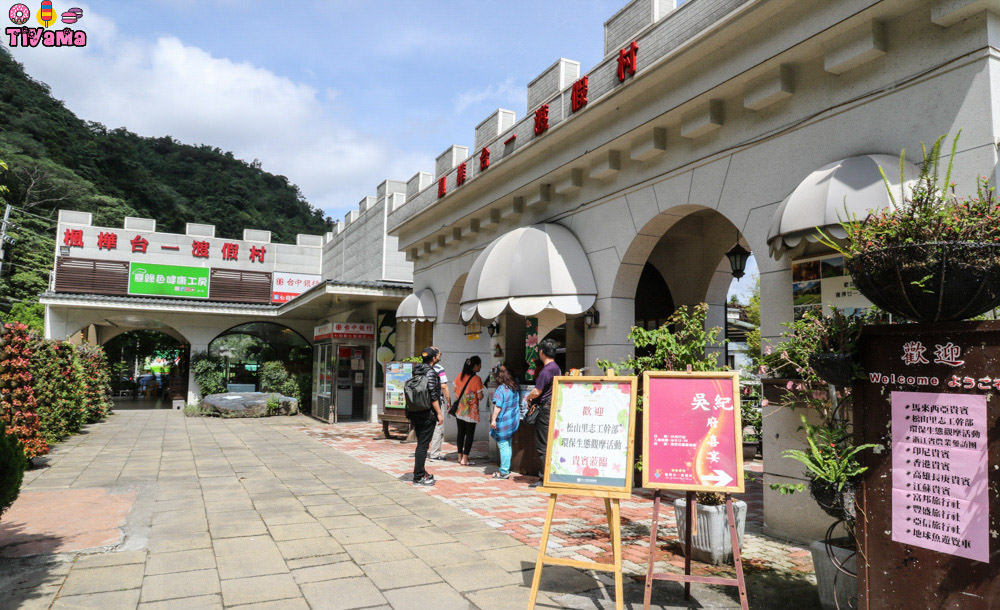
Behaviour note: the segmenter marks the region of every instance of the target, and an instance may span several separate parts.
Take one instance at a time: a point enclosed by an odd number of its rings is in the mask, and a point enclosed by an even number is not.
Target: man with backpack
[[[444,422],[441,407],[441,385],[439,377],[433,367],[441,358],[440,351],[434,347],[426,347],[421,354],[422,362],[414,367],[412,376],[404,385],[406,415],[413,427],[417,441],[413,474],[413,485],[433,486],[435,482],[433,475],[427,473],[424,466],[435,427]]]

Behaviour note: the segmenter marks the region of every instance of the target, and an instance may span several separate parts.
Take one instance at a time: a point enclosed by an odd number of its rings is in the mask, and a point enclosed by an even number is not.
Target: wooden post
[[[658,488],[654,494],[654,501],[649,548],[650,552],[644,590],[644,608],[649,608],[651,603],[652,586],[654,579],[654,566],[656,559],[656,554],[658,547],[658,520],[661,503],[661,492]]]
[[[686,496],[685,511],[686,515],[685,534],[685,575],[690,577],[691,571],[692,538],[693,528],[693,519],[696,518],[693,508],[695,496],[693,491],[687,491]],[[690,582],[686,580],[684,586],[684,597],[686,600],[690,599]]]
[[[738,531],[737,528],[731,494],[726,493],[726,506],[735,567],[737,584],[740,600],[742,610],[748,610],[748,597],[742,564],[741,551],[739,547]]]

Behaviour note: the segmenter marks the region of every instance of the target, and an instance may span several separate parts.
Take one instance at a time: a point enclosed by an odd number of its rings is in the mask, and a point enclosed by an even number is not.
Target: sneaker
[[[413,485],[418,486],[431,486],[435,485],[436,481],[430,476],[426,476],[422,478],[413,481]]]
[[[539,479],[529,484],[529,488],[536,488],[542,485],[543,483],[543,479]]]
[[[497,471],[493,473],[492,478],[505,480],[509,479],[509,473],[505,474],[502,473],[498,471]]]

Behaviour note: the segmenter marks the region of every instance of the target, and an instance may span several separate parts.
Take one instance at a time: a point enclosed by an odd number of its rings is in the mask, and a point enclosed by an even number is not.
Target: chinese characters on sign
[[[374,340],[375,334],[375,325],[371,323],[357,323],[333,322],[330,337],[333,338],[370,340]]]
[[[438,186],[438,197],[440,198],[445,196],[447,192],[447,177],[443,176],[439,179]]]
[[[149,243],[146,239],[139,235],[136,235],[130,242],[131,248],[133,253],[141,253],[146,254]]]
[[[798,321],[808,310],[829,315],[834,307],[848,316],[860,314],[873,306],[855,287],[846,267],[842,256],[827,256],[797,261],[792,264],[792,297],[794,318]]]
[[[984,562],[989,562],[987,447],[987,395],[891,392],[892,423],[892,541]]]
[[[484,171],[489,168],[490,162],[490,151],[488,147],[483,147],[480,154],[480,171]]]
[[[210,269],[206,268],[139,263],[130,263],[128,295],[162,296],[205,299],[209,298]]]
[[[964,365],[965,361],[960,359],[961,355],[961,347],[949,341],[948,343],[935,345],[934,352],[934,363],[956,367]],[[928,364],[929,362],[924,356],[926,349],[920,341],[909,341],[903,344],[903,354],[901,358],[907,366],[919,364]]]
[[[462,162],[458,167],[456,177],[456,186],[462,186],[466,180],[467,172],[467,166],[466,162]]]
[[[638,45],[636,41],[632,41],[629,47],[620,50],[618,60],[617,74],[619,81],[623,82],[629,75],[634,75],[637,67],[637,53]]]
[[[545,485],[571,485],[622,488],[627,486],[632,468],[630,461],[630,438],[635,391],[635,378],[558,378],[554,385],[550,419],[550,441],[548,447]]]
[[[588,76],[585,76],[573,83],[571,97],[571,109],[574,113],[586,106],[588,102]]]
[[[274,272],[272,275],[272,290],[271,303],[284,303],[289,301],[320,283],[321,279],[320,275],[308,274],[301,274],[281,272]]]
[[[261,263],[265,262],[264,261],[264,256],[266,252],[266,248],[262,246],[260,247],[255,246],[251,246],[250,251],[250,256],[249,258],[250,262],[254,262],[256,260]]]
[[[950,379],[924,374],[905,375],[889,374],[874,371],[868,373],[870,382],[874,384],[889,385],[927,386],[935,387],[947,382],[947,387],[961,389],[1000,390],[1000,377],[976,377],[952,375]],[[935,364],[957,367],[965,364],[962,347],[950,341],[934,344],[932,362],[925,356],[929,349],[920,341],[910,339],[901,344],[900,359],[907,366]]]
[[[210,243],[206,241],[192,241],[192,256],[196,258],[209,258],[210,254]]]
[[[83,231],[79,229],[66,229],[64,236],[64,245],[72,247],[84,247],[83,238]]]
[[[103,249],[112,250],[117,249],[117,234],[110,232],[100,232],[98,236],[97,243],[99,250]]]
[[[548,104],[544,104],[536,109],[534,119],[534,132],[536,135],[540,135],[549,129],[549,108]]]
[[[735,373],[690,374],[676,373],[647,373],[645,379],[644,437],[643,478],[645,487],[685,490],[743,491],[741,430],[736,388],[739,379]]]
[[[238,260],[239,245],[231,242],[227,242],[223,244],[221,250],[222,256],[222,260],[231,260],[235,261]]]

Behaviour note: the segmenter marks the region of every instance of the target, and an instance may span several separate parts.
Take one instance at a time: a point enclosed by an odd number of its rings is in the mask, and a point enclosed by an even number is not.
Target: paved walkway
[[[415,488],[398,480],[399,470],[381,471],[330,445],[336,434],[304,417],[246,420],[187,418],[175,411],[120,412],[57,447],[44,466],[27,472],[22,496],[0,524],[0,608],[369,608],[525,608],[537,549],[495,526],[507,520],[499,509],[491,515],[468,509],[458,499],[464,486],[442,482],[436,489]],[[605,575],[547,566],[538,607],[612,608]],[[750,569],[752,607],[814,607],[816,593],[800,573]],[[693,606],[682,603],[679,585],[656,583],[656,607],[735,608],[732,590],[695,586]],[[641,607],[641,580],[628,578],[628,607]],[[413,446],[384,440],[378,444],[405,459]],[[343,427],[345,435],[373,438],[374,426]],[[507,483],[515,496],[529,493],[516,483]],[[438,469],[442,479],[448,479],[457,465]]]

